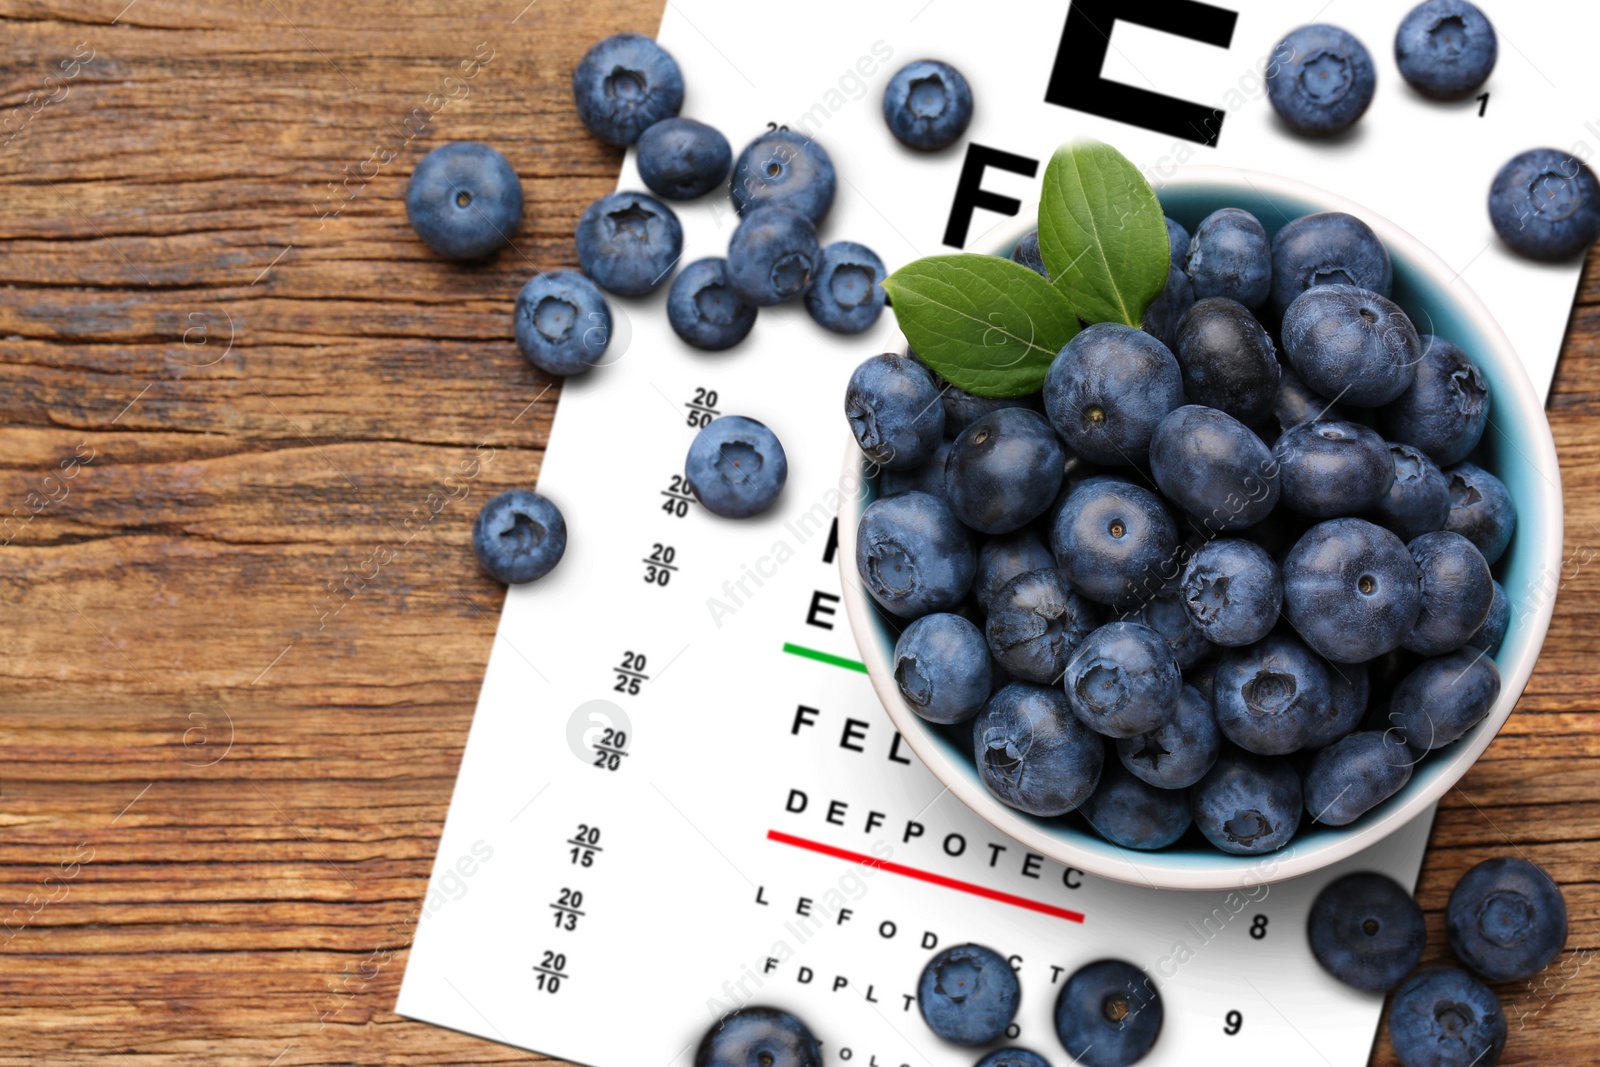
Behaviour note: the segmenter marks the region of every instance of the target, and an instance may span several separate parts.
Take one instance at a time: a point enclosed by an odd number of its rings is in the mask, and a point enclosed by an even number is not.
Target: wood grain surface
[[[392,1009],[500,608],[501,590],[478,573],[469,544],[470,519],[488,494],[535,481],[559,390],[517,355],[508,315],[517,289],[536,270],[575,263],[571,232],[584,205],[612,188],[621,156],[584,133],[569,102],[568,73],[589,42],[622,28],[654,33],[661,0],[608,3],[430,0],[337,4],[304,0],[0,0],[0,312],[0,1064],[248,1065],[525,1063],[540,1057],[398,1018]],[[1549,408],[1566,480],[1570,566],[1540,667],[1507,729],[1441,809],[1420,887],[1435,958],[1444,957],[1441,909],[1457,876],[1480,858],[1517,853],[1541,862],[1563,884],[1573,919],[1567,951],[1537,987],[1502,987],[1512,1028],[1506,1064],[1600,1063],[1600,875],[1600,740],[1596,736],[1600,521],[1600,269],[1592,259]],[[513,250],[476,269],[445,265],[412,237],[402,207],[403,184],[425,150],[452,139],[487,139],[506,152],[524,180],[528,216]],[[1396,1062],[1381,1036],[1374,1062]]]

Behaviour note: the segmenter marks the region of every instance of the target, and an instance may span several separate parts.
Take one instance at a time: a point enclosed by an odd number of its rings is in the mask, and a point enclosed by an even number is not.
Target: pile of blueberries
[[[1172,270],[1142,329],[1109,322],[1086,327],[1055,356],[1040,394],[1009,400],[979,398],[947,384],[911,354],[870,357],[851,376],[845,412],[880,492],[859,519],[856,565],[866,591],[900,628],[893,675],[908,705],[970,747],[981,779],[1000,801],[1040,818],[1075,815],[1110,842],[1138,850],[1173,846],[1194,826],[1217,849],[1261,855],[1286,846],[1303,820],[1344,827],[1400,790],[1424,756],[1456,741],[1487,714],[1501,692],[1494,653],[1509,625],[1509,601],[1490,570],[1511,541],[1517,518],[1505,485],[1470,460],[1489,421],[1491,398],[1482,370],[1451,341],[1419,332],[1390,294],[1390,254],[1369,227],[1348,213],[1313,214],[1290,221],[1273,239],[1249,212],[1227,207],[1205,218],[1192,236],[1168,218]],[[1043,273],[1029,239],[1012,256]]]

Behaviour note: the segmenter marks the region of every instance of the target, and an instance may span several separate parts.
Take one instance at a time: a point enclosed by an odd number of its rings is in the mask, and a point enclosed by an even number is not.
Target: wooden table
[[[613,186],[620,156],[584,134],[570,104],[568,72],[591,41],[617,29],[654,31],[660,0],[606,4],[424,0],[339,5],[299,0],[5,0],[3,84],[0,161],[0,597],[7,623],[0,649],[0,917],[0,1063],[246,1065],[524,1063],[539,1057],[398,1018],[391,1012],[499,612],[502,591],[478,573],[469,544],[470,519],[488,494],[535,481],[559,390],[518,356],[509,331],[513,294],[536,270],[575,262],[571,232],[584,205]],[[1419,891],[1438,958],[1445,897],[1462,870],[1486,856],[1524,853],[1564,884],[1573,922],[1567,952],[1542,990],[1504,989],[1513,1030],[1507,1064],[1591,1064],[1600,1059],[1597,866],[1600,802],[1595,669],[1600,460],[1600,272],[1592,260],[1549,410],[1566,477],[1569,549],[1577,553],[1540,666],[1510,725],[1441,811]],[[413,239],[402,208],[404,181],[427,148],[453,138],[489,140],[506,152],[524,179],[528,216],[514,249],[483,268],[447,267]],[[1381,1039],[1375,1063],[1395,1062]]]

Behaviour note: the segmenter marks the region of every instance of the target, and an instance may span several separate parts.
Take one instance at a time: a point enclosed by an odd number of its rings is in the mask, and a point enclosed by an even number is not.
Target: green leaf
[[[918,357],[955,386],[980,396],[1005,399],[1040,390],[1047,369],[1062,347],[1076,335],[1080,327],[1071,306],[1051,284],[1035,272],[1003,257],[972,254],[926,257],[899,269],[883,283],[891,298],[898,322]]]
[[[1039,229],[1042,256],[1054,282],[1086,323],[1118,322],[1138,328],[1148,307],[1164,289],[1169,267],[1170,247],[1160,203],[1149,183],[1125,156],[1107,144],[1086,140],[1059,148],[1045,170]]]

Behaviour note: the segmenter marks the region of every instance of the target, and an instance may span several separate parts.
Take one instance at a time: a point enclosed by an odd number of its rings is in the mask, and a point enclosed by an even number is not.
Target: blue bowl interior
[[[1546,425],[1533,425],[1510,405],[1494,405],[1494,397],[1510,394],[1523,369],[1496,352],[1495,341],[1479,328],[1447,280],[1436,276],[1440,267],[1409,257],[1402,249],[1389,247],[1394,267],[1393,299],[1411,316],[1421,334],[1434,333],[1455,343],[1480,365],[1491,387],[1491,417],[1483,440],[1469,460],[1505,481],[1517,508],[1520,523],[1541,513],[1540,501],[1559,491],[1559,472],[1541,468],[1538,440],[1549,433]],[[1508,633],[1495,658],[1504,675],[1509,664],[1534,659],[1543,629],[1533,623],[1555,592],[1556,573],[1539,558],[1539,538],[1520,528],[1494,569],[1512,607]],[[1253,187],[1221,183],[1195,182],[1160,191],[1164,211],[1192,233],[1202,219],[1221,207],[1240,207],[1255,214],[1271,236],[1293,218],[1327,209],[1317,203],[1275,193],[1270,197]],[[1388,817],[1411,797],[1451,770],[1451,753],[1494,726],[1492,716],[1455,744],[1432,753],[1418,764],[1406,788],[1347,827],[1316,826],[1304,819],[1294,844],[1311,849]],[[1192,829],[1182,840],[1163,850],[1136,854],[1143,869],[1178,868],[1203,861],[1208,867],[1235,859],[1242,869],[1260,864],[1259,857],[1231,857],[1217,850]],[[1049,834],[1071,840],[1075,847],[1124,859],[1130,853],[1100,838],[1076,815],[1046,819],[1014,813]],[[917,720],[924,732],[947,750],[959,772],[983,789],[974,762],[971,723],[943,727]],[[891,662],[896,631],[881,612],[874,608],[875,636]],[[878,496],[873,485],[868,502]]]

